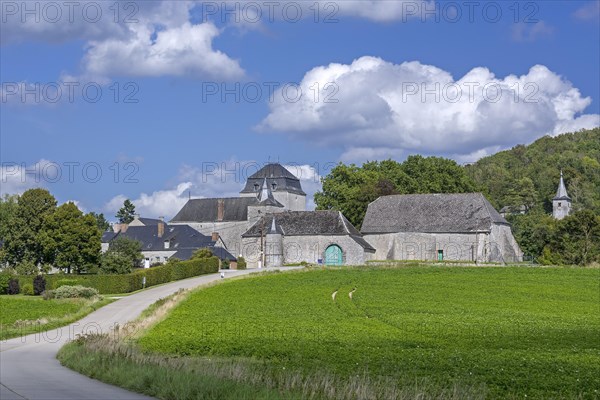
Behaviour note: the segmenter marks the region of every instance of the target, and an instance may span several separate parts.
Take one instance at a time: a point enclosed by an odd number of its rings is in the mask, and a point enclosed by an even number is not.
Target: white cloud
[[[573,15],[578,19],[585,21],[596,21],[600,20],[600,1],[596,0],[592,0],[575,11]]]
[[[45,187],[47,183],[54,183],[60,180],[63,174],[62,167],[58,164],[48,160],[42,159],[33,164],[28,164],[21,162],[4,161],[0,167],[0,196],[17,194],[21,194],[29,189],[41,187]]]
[[[554,28],[543,21],[538,22],[533,24],[522,22],[512,25],[512,37],[514,41],[521,42],[532,42],[545,37],[550,37],[554,32]]]
[[[182,25],[162,30],[158,30],[150,24],[143,26],[136,26],[131,37],[125,40],[119,39],[109,39],[101,41],[91,41],[84,62],[86,73],[93,77],[120,76],[146,76],[150,77],[169,76],[179,76],[202,77],[211,79],[230,80],[243,77],[244,73],[238,62],[230,58],[225,54],[212,48],[212,40],[219,35],[219,30],[211,23],[206,23],[195,25],[185,21]]]
[[[178,184],[175,188],[164,190],[156,191],[150,194],[143,193],[136,199],[130,199],[135,206],[137,213],[145,217],[156,217],[163,216],[172,217],[181,209],[187,200],[187,196],[183,196],[191,186],[191,182],[185,182]],[[113,215],[123,206],[123,202],[128,198],[121,194],[114,197],[105,204],[104,210]]]
[[[346,161],[364,161],[366,157],[382,158],[393,157],[409,152],[461,156],[481,154],[482,150],[509,147],[518,143],[527,143],[545,134],[556,134],[600,125],[600,116],[596,114],[581,115],[591,102],[591,98],[585,97],[568,81],[541,65],[535,65],[526,75],[498,78],[486,68],[476,67],[459,79],[454,79],[450,73],[434,66],[413,62],[393,64],[376,57],[362,57],[349,65],[335,64],[317,67],[306,73],[300,85],[303,95],[298,102],[287,101],[281,92],[276,93],[268,115],[257,128],[261,130],[281,132],[319,145],[340,147],[344,152],[342,159]],[[320,86],[319,99],[314,96],[315,83]],[[323,101],[328,94],[334,102]]]
[[[244,77],[244,72],[238,61],[213,48],[212,42],[221,32],[210,22],[191,24],[190,11],[196,3],[192,1],[99,2],[85,1],[81,2],[2,2],[3,20],[2,44],[29,41],[60,42],[82,40],[86,42],[81,72],[76,74],[76,81],[93,81],[104,83],[116,76],[146,77],[177,76],[221,80],[229,80]]]

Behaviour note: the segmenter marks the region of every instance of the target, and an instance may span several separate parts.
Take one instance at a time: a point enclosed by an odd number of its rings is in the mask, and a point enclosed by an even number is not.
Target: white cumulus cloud
[[[527,143],[545,134],[557,134],[600,125],[600,116],[596,114],[582,114],[591,102],[591,98],[585,97],[567,80],[542,65],[535,65],[523,76],[510,75],[500,79],[486,67],[476,67],[457,80],[450,73],[437,67],[416,62],[394,64],[375,57],[362,57],[349,64],[333,64],[317,67],[307,72],[300,83],[302,95],[299,100],[278,92],[270,105],[270,112],[257,128],[264,131],[274,131],[322,145],[338,147],[344,151],[341,159],[360,161],[371,158],[397,157],[412,152],[460,157],[479,154],[484,154],[520,143]],[[315,94],[315,86],[320,89],[319,96]]]

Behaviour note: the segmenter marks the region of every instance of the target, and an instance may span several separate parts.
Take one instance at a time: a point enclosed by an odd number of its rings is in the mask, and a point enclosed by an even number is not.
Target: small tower
[[[553,218],[560,220],[564,218],[570,214],[572,201],[567,192],[564,182],[562,170],[561,169],[560,180],[556,195],[552,200],[553,206]]]
[[[280,226],[276,225],[275,216],[273,216],[271,226],[266,235],[266,267],[281,267],[283,262],[283,233]]]

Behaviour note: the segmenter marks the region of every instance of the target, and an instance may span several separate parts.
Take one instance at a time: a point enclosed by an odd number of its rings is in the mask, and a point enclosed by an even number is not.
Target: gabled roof
[[[568,195],[566,187],[564,181],[563,176],[563,172],[561,171],[559,184],[556,195],[553,199],[554,200],[571,200],[571,199]]]
[[[222,260],[228,259],[231,261],[237,261],[236,257],[229,252],[225,249],[220,247],[209,247],[209,248],[213,254]],[[192,257],[193,253],[198,249],[191,249],[179,249],[171,258],[176,258],[183,261],[188,260]]]
[[[404,232],[439,233],[472,233],[478,231],[490,231],[492,224],[500,224],[509,225],[507,221],[501,216],[481,193],[469,193],[465,194],[422,194],[382,196],[369,205],[364,220],[361,231],[364,234]]]
[[[266,215],[257,221],[242,237],[260,237],[262,228],[265,234],[269,233],[273,228],[273,219],[275,219],[275,229],[277,233],[281,233],[285,236],[338,236],[345,235],[349,236],[366,250],[371,251],[375,251],[362,237],[359,231],[338,211],[324,210],[326,211],[288,211],[280,213]]]
[[[170,222],[218,222],[218,202],[222,199],[224,208],[223,222],[232,221],[246,221],[248,213],[248,206],[255,205],[259,205],[259,200],[255,197],[240,197],[236,198],[228,198],[218,199],[214,198],[198,199],[189,200],[179,212]]]
[[[211,249],[215,255],[224,254],[224,258],[233,259],[231,254],[225,251],[217,250],[221,248],[214,247],[215,243],[211,238],[195,230],[187,225],[169,225],[165,223],[164,232],[161,238],[158,235],[158,229],[157,225],[145,226],[129,226],[125,232],[105,232],[102,237],[102,243],[109,243],[119,237],[126,237],[140,242],[142,246],[142,251],[175,251],[180,254],[177,258],[184,260],[188,259],[195,250],[206,247]],[[169,247],[165,248],[165,242],[169,242]]]
[[[284,191],[302,195],[306,195],[301,186],[300,180],[284,167],[280,164],[275,163],[271,164],[268,164],[252,175],[248,177],[244,189],[239,193],[257,193],[260,191],[265,180],[269,187],[273,191]]]

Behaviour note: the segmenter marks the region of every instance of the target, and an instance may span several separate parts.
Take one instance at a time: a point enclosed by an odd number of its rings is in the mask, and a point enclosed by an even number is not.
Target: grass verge
[[[0,296],[0,340],[23,336],[58,328],[74,322],[105,305],[115,300],[105,298],[88,300],[84,299],[61,299],[45,300],[38,296]]]

